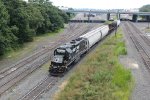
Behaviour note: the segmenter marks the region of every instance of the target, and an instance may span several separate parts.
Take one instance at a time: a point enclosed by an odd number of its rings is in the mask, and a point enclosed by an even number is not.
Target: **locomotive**
[[[76,39],[73,40],[60,46],[54,50],[54,55],[51,61],[51,66],[50,64],[49,70],[50,74],[54,76],[61,75],[69,69],[72,67],[70,65],[78,61],[82,55],[86,53],[91,47],[102,39],[109,33],[111,32],[119,26],[120,22],[120,20],[118,20],[108,25],[103,25],[100,27],[96,29],[86,33],[87,34],[82,35]]]
[[[68,70],[69,65],[73,62],[75,62],[79,60],[81,55],[87,51],[88,49],[87,45],[88,41],[86,39],[80,38],[76,38],[78,39],[73,40],[70,42],[63,45],[62,45],[56,49],[54,51],[54,55],[51,61],[51,65],[49,71],[51,74],[52,75],[56,75],[64,72]]]

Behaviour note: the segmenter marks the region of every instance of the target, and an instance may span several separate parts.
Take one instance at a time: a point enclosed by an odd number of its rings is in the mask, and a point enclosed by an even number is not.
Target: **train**
[[[115,20],[117,21],[113,21],[111,24],[105,25],[100,26],[100,27],[86,33],[87,34],[82,35],[75,39],[71,41],[59,46],[59,47],[54,50],[54,55],[53,55],[49,69],[49,71],[50,75],[57,76],[62,75],[70,69],[72,64],[78,62],[81,57],[82,56],[88,52],[92,46],[93,46],[101,40],[107,35],[117,28],[120,24],[120,20]]]
[[[93,13],[88,14],[84,13],[84,17],[95,17],[97,15]]]

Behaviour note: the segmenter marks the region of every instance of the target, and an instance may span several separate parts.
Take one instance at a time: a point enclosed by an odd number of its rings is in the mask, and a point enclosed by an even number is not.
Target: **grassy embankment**
[[[0,57],[0,59],[8,59],[6,58],[12,59],[10,58],[14,59],[18,58],[23,55],[25,55],[31,52],[32,52],[33,49],[37,47],[35,46],[39,45],[37,44],[43,41],[46,41],[47,38],[47,41],[49,37],[50,38],[54,37],[58,35],[58,33],[60,33],[64,31],[64,29],[61,29],[56,32],[53,32],[42,35],[41,35],[34,37],[34,41],[33,42],[25,43],[24,43],[22,47],[18,48],[18,50],[14,50],[13,52],[13,50],[9,52],[8,52],[2,57]]]
[[[103,44],[99,46],[89,55],[85,59],[82,64],[78,66],[76,70],[71,77],[68,82],[64,89],[57,95],[55,99],[58,100],[128,100],[133,86],[133,78],[132,78],[130,70],[129,70],[125,68],[120,64],[119,59],[119,55],[126,55],[127,53],[124,41],[123,42],[122,34],[119,33],[123,32],[119,29],[117,36],[108,37],[104,42]]]
[[[147,27],[145,30],[146,33],[150,32],[150,28]]]

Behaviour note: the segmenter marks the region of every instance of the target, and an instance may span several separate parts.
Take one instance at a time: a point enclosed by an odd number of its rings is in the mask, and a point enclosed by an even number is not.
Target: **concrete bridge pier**
[[[150,19],[150,16],[147,15],[146,18],[146,19],[149,23]]]
[[[90,20],[90,16],[88,16],[88,23]]]
[[[120,20],[120,14],[118,12],[117,17],[117,19]]]
[[[88,22],[90,22],[90,18],[91,12],[90,10],[88,17]]]
[[[107,13],[107,20],[110,20],[110,13]]]
[[[137,18],[138,20],[138,15],[137,14],[133,14],[132,19],[133,22],[138,22],[138,21]]]

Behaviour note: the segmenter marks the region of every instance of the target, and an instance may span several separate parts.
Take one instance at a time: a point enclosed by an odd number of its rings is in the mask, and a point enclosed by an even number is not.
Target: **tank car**
[[[93,45],[99,41],[105,36],[108,34],[109,29],[108,25],[104,25],[96,29],[85,34],[79,37],[82,38],[89,40],[88,41],[88,46],[89,48],[93,46]]]
[[[119,21],[121,20],[115,20],[116,24],[117,22],[117,26],[118,28],[121,22]]]

